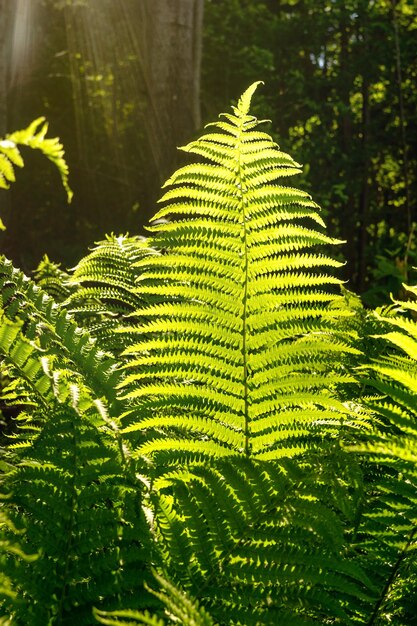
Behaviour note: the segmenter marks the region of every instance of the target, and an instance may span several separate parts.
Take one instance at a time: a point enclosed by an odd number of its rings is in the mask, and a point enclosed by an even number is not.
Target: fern
[[[159,500],[158,527],[167,551],[165,557],[171,575],[193,594],[209,611],[217,624],[274,625],[322,624],[324,619],[333,619],[336,623],[351,624],[375,595],[373,583],[354,560],[349,560],[344,553],[344,515],[336,510],[342,497],[329,494],[329,479],[323,484],[317,464],[313,473],[287,462],[254,462],[244,458],[217,462],[216,468],[200,467],[185,473],[175,473],[161,484],[162,494]],[[344,504],[348,501],[346,489]]]
[[[70,276],[69,274],[61,269],[59,264],[55,263],[49,259],[48,255],[45,254],[36,268],[33,273],[35,282],[50,296],[58,303],[68,298],[72,290],[72,286],[68,283]]]
[[[110,235],[103,241],[98,243],[91,253],[82,259],[74,269],[69,282],[74,287],[71,293],[63,304],[81,325],[86,327],[92,335],[100,341],[101,346],[115,354],[119,354],[130,342],[130,335],[115,334],[121,327],[129,322],[139,324],[140,318],[134,320],[134,312],[143,305],[143,300],[135,291],[138,274],[135,263],[155,253],[143,237],[135,237]]]
[[[392,310],[370,317],[332,274],[339,264],[322,251],[337,242],[324,233],[318,207],[308,195],[284,184],[300,167],[272,141],[249,112],[254,84],[213,130],[184,149],[205,161],[183,167],[170,178],[147,243],[139,238],[110,236],[82,259],[69,278],[45,259],[37,279],[57,297],[59,304],[4,259],[0,268],[0,353],[9,382],[5,397],[22,408],[0,466],[2,473],[0,527],[0,621],[4,626],[68,624],[223,626],[272,626],[412,624],[416,582],[417,438],[417,324],[398,309],[417,310],[415,303],[397,303]]]
[[[360,549],[368,554],[368,567],[373,567],[375,580],[380,577],[380,592],[368,624],[377,624],[384,613],[390,621],[395,614],[405,622],[415,616],[417,571],[415,564],[415,554],[417,543],[417,323],[403,314],[408,311],[415,315],[417,308],[415,301],[397,302],[394,309],[383,314],[375,314],[380,326],[380,333],[373,339],[383,343],[383,352],[366,367],[368,374],[366,381],[379,395],[368,399],[368,404],[380,420],[379,425],[364,444],[353,446],[352,450],[366,455],[377,471],[373,481],[369,504],[361,530],[363,539]],[[411,295],[417,295],[417,288],[407,287]]]
[[[35,554],[29,555],[24,553],[17,538],[22,535],[24,531],[16,528],[12,523],[10,519],[4,512],[0,510],[0,529],[1,533],[0,548],[0,567],[3,574],[0,579],[0,605],[7,607],[7,612],[9,616],[13,611],[17,601],[17,593],[14,587],[12,579],[4,573],[7,567],[8,560],[12,557],[21,559],[27,562],[31,562],[37,559],[39,555]],[[13,533],[14,537],[13,542],[5,537],[7,532]],[[2,619],[0,615],[0,624],[3,625],[9,623],[7,618]]]
[[[64,152],[63,147],[58,138],[46,138],[46,134],[48,130],[48,125],[44,117],[40,117],[32,122],[26,129],[19,130],[7,135],[6,138],[0,141],[0,189],[8,189],[11,183],[15,182],[15,167],[23,167],[24,163],[18,146],[26,146],[31,148],[40,150],[57,168],[69,202],[71,201],[73,194],[68,183],[68,167],[64,157]],[[0,220],[0,229],[5,229],[4,225]]]
[[[150,547],[145,548],[147,534],[143,516],[138,505],[138,489],[132,481],[130,487],[123,474],[123,469],[115,439],[93,406],[86,410],[84,397],[80,394],[82,413],[77,406],[71,410],[67,403],[56,408],[38,437],[15,470],[6,476],[6,485],[11,491],[10,500],[25,521],[26,530],[24,548],[42,551],[41,557],[28,566],[23,563],[13,564],[10,572],[18,592],[24,591],[24,602],[16,607],[14,615],[17,624],[74,623],[93,624],[92,606],[115,607],[122,594],[126,602],[140,607],[143,600],[143,581],[148,577],[146,564]]]
[[[121,374],[117,372],[117,361],[101,349],[86,331],[78,327],[65,310],[60,307],[38,287],[8,261],[3,258],[0,267],[0,291],[2,306],[6,318],[14,322],[20,321],[26,327],[25,333],[29,341],[38,340],[40,349],[47,354],[50,349],[58,360],[69,360],[71,369],[80,373],[92,388],[98,398],[106,396],[107,401],[117,403],[116,396],[114,389],[121,381]]]
[[[153,220],[171,219],[149,229],[155,233],[150,244],[163,252],[137,263],[142,272],[136,293],[160,301],[137,311],[150,320],[138,330],[138,339],[124,353],[133,356],[125,396],[135,404],[126,432],[140,432],[138,454],[153,458],[182,456],[188,458],[245,455],[264,460],[299,454],[337,433],[342,423],[351,420],[335,392],[338,386],[354,381],[343,365],[345,355],[357,353],[343,332],[336,332],[336,321],[343,314],[332,306],[343,298],[333,292],[341,283],[325,270],[341,264],[311,247],[337,242],[310,225],[323,224],[316,205],[307,193],[273,182],[299,172],[299,165],[288,155],[280,151],[268,135],[256,129],[258,122],[248,111],[255,84],[247,90],[231,114],[213,125],[217,128],[183,150],[206,158],[210,163],[188,165],[176,172],[166,184],[172,187],[160,200],[167,205],[158,212]]]
[[[136,311],[149,320],[139,327],[126,329],[139,339],[125,351],[127,377],[122,383],[122,399],[133,404],[124,416],[125,432],[134,445],[136,458],[151,459],[154,482],[148,501],[156,513],[154,522],[163,550],[163,559],[173,580],[194,596],[219,624],[317,624],[328,618],[338,623],[355,623],[372,606],[377,591],[356,558],[347,558],[345,538],[352,534],[362,476],[353,459],[342,455],[338,444],[350,428],[368,429],[369,416],[339,391],[355,381],[346,364],[360,355],[358,334],[344,296],[334,293],[341,283],[322,268],[339,266],[336,261],[309,248],[335,242],[308,223],[321,223],[317,206],[307,194],[272,182],[300,171],[297,164],[279,149],[267,135],[255,130],[257,121],[247,113],[255,85],[243,95],[235,112],[216,124],[219,131],[192,143],[186,150],[208,158],[212,163],[185,166],[167,182],[175,187],[161,199],[168,204],[153,219],[170,220],[152,227],[151,245],[162,252],[137,263],[142,272],[136,292],[154,302]],[[299,457],[300,472],[297,480],[287,458]]]
[[[116,607],[121,595],[133,605],[142,606],[144,580],[149,576],[147,562],[151,544],[140,503],[140,489],[117,427],[118,404],[114,397],[113,382],[120,376],[110,358],[98,350],[86,332],[81,330],[37,287],[5,261],[1,285],[4,311],[0,331],[0,351],[8,366],[18,372],[34,407],[24,426],[25,437],[9,448],[11,465],[4,475],[3,489],[8,495],[8,509],[11,516],[24,521],[25,530],[23,550],[29,553],[43,553],[34,563],[10,560],[6,572],[18,594],[24,598],[13,609],[13,623],[38,625],[49,623],[72,624],[75,618],[82,624],[93,624],[92,606]],[[6,533],[5,540],[13,543],[13,534]],[[6,614],[11,609],[5,604]]]
[[[167,624],[187,624],[195,626],[214,626],[214,622],[205,610],[199,606],[197,602],[182,590],[179,589],[158,574],[154,573],[156,581],[161,586],[159,591],[150,590],[161,602],[165,608],[165,614],[168,618],[168,622],[154,615],[152,616],[149,612],[125,611],[108,612],[100,611],[95,612],[99,622],[108,626],[132,626],[139,624],[151,626],[164,626]],[[129,622],[124,620],[128,618]]]

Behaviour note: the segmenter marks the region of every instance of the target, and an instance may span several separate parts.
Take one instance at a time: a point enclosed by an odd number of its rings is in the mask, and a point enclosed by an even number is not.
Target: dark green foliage
[[[73,408],[68,403],[57,402],[41,433],[11,473],[6,476],[6,487],[11,491],[9,506],[13,505],[17,514],[16,523],[25,524],[25,533],[21,543],[22,547],[39,552],[39,558],[29,564],[24,561],[10,564],[10,578],[15,581],[16,592],[23,597],[15,606],[13,623],[39,625],[50,624],[93,624],[92,607],[114,608],[118,606],[121,597],[131,606],[146,605],[143,584],[145,578],[149,578],[146,564],[149,557],[149,536],[141,510],[137,483],[128,473],[114,434],[93,403],[89,408],[85,397],[76,397],[78,390],[73,389]]]
[[[150,545],[149,534],[140,505],[140,489],[126,448],[121,440],[117,424],[120,403],[116,400],[114,388],[120,379],[113,360],[97,348],[89,335],[82,330],[37,287],[7,262],[3,262],[1,288],[4,315],[0,335],[1,351],[8,366],[19,374],[20,385],[15,390],[15,399],[20,401],[22,394],[31,411],[20,416],[21,432],[16,437],[16,443],[9,448],[9,466],[5,468],[4,486],[11,518],[22,524],[25,531],[22,542],[26,552],[39,554],[39,559],[29,564],[12,561],[6,571],[20,599],[12,610],[16,624],[73,623],[73,619],[85,624],[93,623],[92,606],[116,607],[120,597],[131,597],[130,604],[141,606]]]
[[[0,352],[11,383],[5,395],[23,408],[2,463],[0,623],[10,626],[62,626],[71,624],[220,626],[412,625],[416,586],[417,464],[416,392],[417,325],[398,310],[367,314],[355,296],[341,289],[340,281],[327,271],[341,264],[322,252],[322,244],[338,243],[324,233],[318,207],[308,195],[284,184],[299,166],[257,127],[248,107],[256,85],[251,86],[215,129],[185,149],[209,161],[185,166],[170,178],[150,241],[110,236],[80,262],[70,279],[75,291],[58,304],[4,259],[0,273],[1,302]],[[416,305],[410,302],[396,305],[415,313]],[[55,280],[60,272],[53,266],[48,269]]]
[[[344,557],[343,527],[346,520],[338,508],[344,497],[345,514],[354,514],[346,509],[349,501],[347,490],[341,489],[337,494],[332,491],[330,478],[323,484],[321,473],[324,469],[318,462],[314,469],[298,467],[291,462],[254,462],[242,458],[218,463],[215,468],[201,467],[191,473],[175,474],[161,486],[162,494],[157,519],[162,538],[166,545],[166,563],[173,576],[206,605],[217,624],[317,624],[331,617],[341,623],[354,623],[353,618],[360,613],[363,604],[370,601],[375,590],[371,581],[356,563]],[[168,484],[174,487],[175,501],[171,497]]]

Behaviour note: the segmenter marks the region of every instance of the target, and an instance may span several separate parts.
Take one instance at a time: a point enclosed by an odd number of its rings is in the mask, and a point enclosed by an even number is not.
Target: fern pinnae
[[[321,623],[319,615],[330,614],[348,624],[356,609],[346,603],[346,597],[350,597],[360,604],[368,601],[372,583],[356,564],[344,560],[340,554],[343,543],[340,520],[334,511],[326,505],[325,489],[319,484],[313,487],[303,470],[289,464],[287,460],[274,464],[254,462],[241,455],[218,463],[215,467],[201,466],[189,472],[171,472],[155,482],[155,487],[161,492],[160,503],[163,509],[169,506],[170,519],[183,528],[182,540],[187,539],[190,547],[182,546],[180,555],[169,561],[169,568],[175,579],[188,588],[209,610],[219,624],[258,624],[297,623],[298,607],[303,606],[303,615],[311,615],[311,624]],[[157,517],[162,536],[170,544],[173,538],[166,534],[163,510]],[[175,499],[164,493],[165,488],[174,489]],[[171,507],[176,502],[177,509]]]
[[[135,265],[145,257],[156,253],[148,245],[145,238],[110,234],[105,240],[98,242],[88,255],[81,259],[74,269],[69,281],[73,291],[63,304],[80,325],[87,328],[92,336],[98,339],[103,349],[117,355],[130,343],[130,334],[117,332],[120,326],[125,326],[126,321],[139,323],[139,319],[133,313],[142,306],[144,300],[135,293],[135,285],[140,272]]]
[[[171,217],[172,221],[151,225],[151,245],[164,252],[137,262],[142,275],[137,283],[138,296],[154,299],[155,304],[142,307],[140,313],[149,319],[140,329],[140,338],[125,351],[130,360],[122,394],[131,404],[130,418],[126,425],[133,435],[132,417],[147,440],[144,445],[148,455],[152,446],[153,430],[144,428],[154,410],[168,418],[164,435],[168,438],[177,412],[192,410],[196,424],[207,424],[206,419],[221,425],[221,430],[210,439],[230,449],[231,441],[236,441],[236,427],[241,428],[242,443],[238,451],[250,456],[256,427],[252,432],[250,424],[268,414],[275,425],[274,413],[278,407],[291,409],[290,394],[296,395],[304,407],[303,395],[309,390],[325,390],[326,402],[331,404],[331,390],[355,380],[344,372],[337,376],[328,366],[352,351],[349,339],[339,331],[337,338],[330,332],[339,312],[326,306],[341,298],[331,290],[341,282],[327,273],[327,268],[338,268],[341,264],[326,255],[308,251],[311,247],[337,241],[296,222],[303,217],[322,225],[317,206],[308,194],[272,182],[277,179],[300,171],[300,166],[287,153],[282,153],[269,136],[256,130],[257,120],[247,112],[254,89],[252,85],[225,120],[214,124],[217,130],[188,145],[185,150],[208,158],[209,164],[185,165],[166,182],[171,187],[161,199],[165,206],[155,215],[155,220]],[[275,444],[267,449],[266,438],[263,446],[256,445],[257,454],[281,457]],[[210,450],[209,428],[204,427],[198,446]],[[184,365],[177,369],[172,354],[182,355]],[[260,371],[265,360],[269,363],[268,376],[262,377]],[[274,345],[283,345],[282,353],[270,351]],[[235,372],[228,390],[227,371]],[[318,374],[311,376],[312,363],[317,363]],[[341,406],[335,401],[332,407],[336,414]],[[223,359],[227,367],[215,363],[214,359]],[[226,437],[227,427],[234,431],[232,437]],[[155,440],[155,451],[161,440],[159,434]],[[303,427],[299,436],[304,440],[306,433]],[[300,449],[293,438],[295,454]],[[326,416],[321,424],[331,422]],[[303,348],[303,337],[309,345]],[[187,353],[193,356],[187,364]],[[318,413],[321,405],[315,402]]]
[[[379,587],[377,597],[363,622],[369,625],[379,623],[384,614],[391,614],[402,623],[409,623],[410,616],[415,616],[414,608],[406,616],[401,612],[405,604],[415,605],[416,597],[414,588],[407,587],[407,564],[415,574],[415,540],[417,524],[417,426],[416,396],[417,392],[417,325],[415,321],[406,317],[403,313],[414,310],[414,302],[396,302],[391,311],[374,315],[378,323],[378,332],[374,334],[372,348],[375,355],[371,362],[360,369],[363,383],[376,393],[363,398],[363,403],[369,406],[376,417],[373,428],[366,439],[348,447],[352,451],[364,455],[373,471],[367,495],[369,499],[358,529],[358,555],[364,550],[369,562],[363,564],[371,570]],[[402,594],[402,587],[410,597],[406,602],[402,599],[398,607],[398,601]],[[377,344],[379,352],[374,350]]]

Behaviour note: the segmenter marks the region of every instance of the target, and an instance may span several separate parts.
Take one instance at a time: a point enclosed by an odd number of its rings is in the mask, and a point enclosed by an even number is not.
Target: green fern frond
[[[27,128],[8,134],[5,139],[0,141],[0,188],[8,189],[11,183],[15,182],[15,167],[23,167],[24,163],[18,147],[20,145],[40,150],[57,168],[69,202],[71,201],[73,193],[70,188],[68,182],[68,167],[64,157],[64,152],[63,147],[58,138],[45,138],[48,130],[48,125],[44,117],[40,117],[32,122]]]
[[[6,571],[12,579],[18,593],[23,593],[23,601],[15,607],[13,623],[38,625],[50,623],[91,625],[95,623],[92,613],[93,606],[108,608],[117,605],[120,596],[137,608],[147,605],[143,583],[150,576],[147,565],[150,554],[150,542],[145,521],[140,508],[139,491],[133,480],[128,482],[117,440],[94,404],[87,406],[80,389],[77,399],[73,393],[74,405],[57,402],[41,432],[14,470],[5,477],[4,483],[9,492],[8,507],[11,512],[18,511],[20,519],[25,519],[24,550],[41,552],[40,558],[28,565],[23,562],[13,562]]]
[[[374,580],[379,578],[380,589],[377,601],[374,606],[369,624],[376,624],[384,612],[397,615],[406,623],[407,617],[402,608],[413,598],[411,605],[417,601],[415,590],[409,588],[410,577],[407,572],[415,561],[415,552],[417,545],[417,322],[404,316],[404,311],[414,311],[414,302],[396,302],[396,310],[390,311],[388,316],[378,313],[376,317],[382,331],[373,337],[382,348],[380,355],[364,368],[367,375],[365,380],[379,395],[368,398],[367,403],[379,418],[379,422],[365,442],[352,446],[351,451],[365,455],[374,468],[378,468],[369,487],[368,501],[360,531],[359,553],[367,554],[367,566],[374,571]]]
[[[375,592],[371,580],[358,565],[344,555],[343,523],[328,498],[328,484],[322,483],[317,472],[310,474],[286,461],[279,464],[252,462],[242,457],[220,463],[215,467],[200,467],[191,471],[173,472],[156,483],[154,488],[161,489],[157,522],[162,541],[167,542],[166,561],[169,573],[199,601],[219,624],[271,625],[280,624],[322,624],[325,617],[336,619],[335,623],[354,624],[364,605],[372,601]]]
[[[32,281],[25,276],[8,261],[2,257],[0,268],[0,296],[5,318],[13,324],[21,323],[28,345],[36,346],[38,351],[47,356],[53,353],[55,360],[54,367],[57,371],[61,365],[66,368],[80,373],[93,390],[97,398],[106,397],[107,403],[116,402],[114,388],[121,382],[121,373],[117,371],[117,361],[101,349],[86,331],[78,327],[65,310],[60,307]],[[8,337],[8,330],[4,329],[4,354],[12,348],[13,339]],[[22,349],[29,351],[29,347]]]
[[[3,489],[8,495],[6,509],[12,519],[23,520],[26,530],[21,548],[28,553],[42,553],[38,561],[28,564],[11,558],[6,564],[6,573],[23,600],[13,607],[13,625],[52,623],[72,624],[74,618],[81,624],[93,624],[92,606],[115,607],[121,595],[135,608],[149,606],[140,602],[148,596],[142,586],[147,577],[151,543],[140,503],[141,490],[117,427],[118,404],[115,400],[113,385],[121,381],[114,360],[98,349],[86,331],[81,330],[47,295],[8,263],[3,263],[0,280],[3,313],[0,325],[0,353],[5,361],[25,384],[32,403],[36,404],[30,415],[23,419],[24,428],[15,445],[9,448],[11,464],[3,479]],[[13,533],[5,533],[4,540],[13,543]]]
[[[216,626],[204,608],[200,607],[197,601],[158,574],[154,573],[155,580],[159,585],[160,590],[156,591],[150,588],[151,593],[160,601],[165,610],[166,621],[161,619],[154,615],[153,616],[148,612],[129,611],[129,610],[107,613],[103,611],[95,611],[98,622],[110,626],[134,626],[139,624],[151,626],[167,626],[171,624],[181,624],[185,626]],[[135,621],[125,621],[127,619]]]
[[[131,610],[124,610],[108,612],[104,611],[95,610],[94,613],[98,623],[108,626],[136,626],[140,625],[151,626],[166,626],[166,622],[154,615],[152,615],[147,611],[141,613]]]
[[[26,563],[32,562],[38,558],[39,554],[27,554],[23,551],[19,541],[25,530],[18,530],[13,524],[10,519],[6,514],[4,510],[0,510],[0,607],[0,624],[7,624],[8,622],[2,620],[1,613],[10,617],[18,600],[17,591],[10,576],[6,572],[10,559],[17,559]],[[13,539],[7,537],[8,534],[12,535]]]
[[[121,326],[140,322],[140,318],[135,320],[134,312],[143,305],[143,298],[134,292],[139,275],[136,265],[141,260],[155,253],[143,237],[118,236],[110,235],[103,241],[97,243],[95,248],[76,265],[68,283],[74,287],[63,306],[72,314],[79,324],[87,328],[92,336],[96,337],[103,348],[118,355],[130,342],[130,335],[117,333]]]
[[[68,282],[70,277],[68,273],[64,271],[60,268],[60,264],[55,263],[49,259],[48,255],[45,254],[36,268],[33,273],[35,282],[50,296],[54,299],[55,302],[61,302],[68,298],[72,289]]]
[[[347,313],[330,307],[344,298],[334,292],[341,282],[326,271],[341,264],[322,253],[309,249],[337,241],[311,227],[311,223],[324,224],[310,195],[274,181],[299,172],[301,167],[288,154],[281,152],[270,136],[255,129],[259,122],[247,112],[256,85],[252,85],[224,121],[214,123],[216,130],[183,148],[188,152],[206,158],[210,163],[186,165],[166,182],[171,188],[161,199],[165,206],[152,219],[164,221],[150,228],[154,234],[149,243],[162,253],[137,262],[140,272],[135,293],[156,303],[142,306],[138,312],[147,320],[139,329],[129,328],[133,341],[124,354],[129,357],[123,397],[133,405],[126,418],[127,431],[133,439],[135,429],[140,443],[136,452],[156,459],[172,448],[172,460],[177,454],[198,458],[242,454],[266,460],[301,453],[335,434],[352,416],[337,398],[337,388],[355,380],[343,365],[346,355],[359,354],[348,335],[337,326],[337,319]]]

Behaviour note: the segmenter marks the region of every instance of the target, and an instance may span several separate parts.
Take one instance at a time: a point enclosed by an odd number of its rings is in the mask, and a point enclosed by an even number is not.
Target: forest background
[[[54,167],[41,156],[29,150],[24,153],[26,166],[11,191],[0,191],[0,212],[8,229],[0,235],[0,250],[28,273],[36,267],[44,253],[65,267],[73,266],[91,245],[109,232],[140,234],[154,211],[162,183],[187,157],[175,149],[197,135],[203,124],[211,120],[255,80],[264,80],[254,114],[274,120],[269,130],[279,145],[306,166],[297,186],[309,191],[321,206],[331,235],[347,241],[341,251],[348,288],[363,294],[365,304],[374,306],[388,300],[390,292],[398,296],[402,282],[416,280],[417,251],[415,227],[417,200],[417,8],[414,0],[109,0],[0,0],[0,138],[44,115],[50,124],[49,136],[59,136],[64,144],[74,198],[69,206]]]

